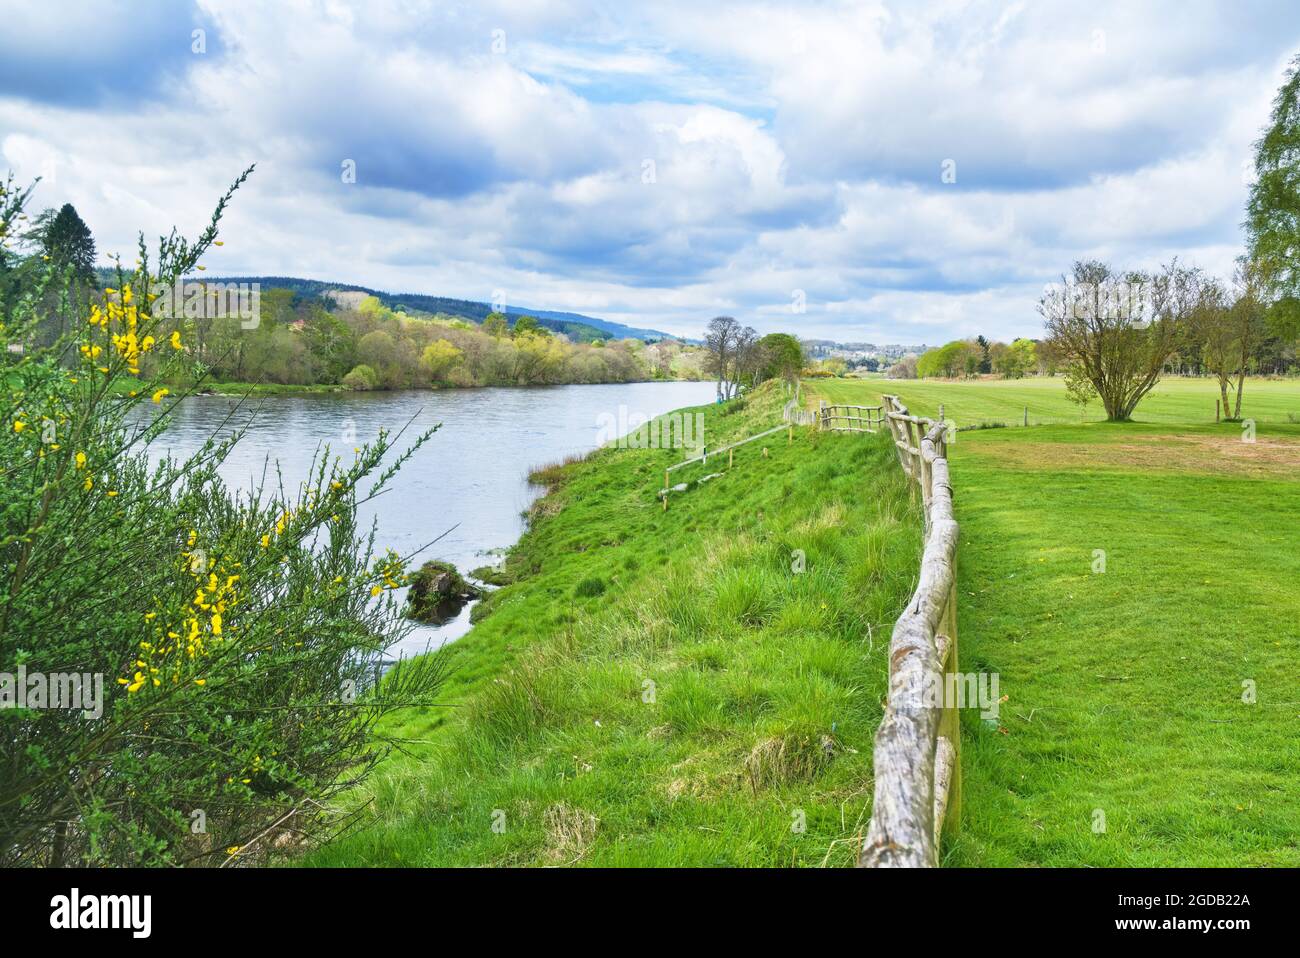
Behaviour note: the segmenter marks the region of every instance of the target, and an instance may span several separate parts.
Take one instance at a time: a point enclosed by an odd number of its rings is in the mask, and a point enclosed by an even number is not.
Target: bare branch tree
[[[1060,288],[1048,291],[1038,303],[1052,349],[1064,358],[1069,390],[1081,403],[1094,393],[1101,399],[1110,421],[1128,421],[1139,401],[1157,384],[1166,360],[1173,354],[1197,304],[1204,281],[1199,271],[1179,266],[1175,261],[1153,275],[1136,272],[1118,273],[1099,261],[1076,262],[1070,277],[1063,277]]]
[[[735,384],[735,365],[742,332],[740,325],[734,318],[727,316],[718,316],[709,321],[705,335],[705,344],[707,355],[704,366],[705,370],[717,378],[717,395],[719,399],[729,399],[734,394]]]

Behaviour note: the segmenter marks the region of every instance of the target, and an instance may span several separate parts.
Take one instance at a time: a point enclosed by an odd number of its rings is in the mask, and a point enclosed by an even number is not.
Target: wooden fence
[[[668,509],[668,497],[670,490],[670,473],[695,463],[707,464],[709,457],[717,458],[723,453],[727,453],[729,470],[734,463],[734,450],[749,443],[775,434],[782,431],[786,431],[788,443],[792,443],[794,436],[793,423],[776,426],[770,429],[730,444],[711,449],[706,445],[701,448],[701,454],[674,464],[664,470],[664,486],[659,494],[663,501],[664,511]]]
[[[903,470],[921,489],[925,518],[925,541],[917,589],[894,627],[889,648],[890,677],[886,710],[874,742],[874,801],[872,818],[859,860],[860,867],[936,867],[944,821],[957,821],[960,804],[960,726],[953,677],[958,668],[955,567],[959,527],[954,518],[945,424],[912,415],[896,396],[883,396],[885,415]]]
[[[842,404],[828,404],[823,400],[817,413],[818,430],[825,431],[875,432],[884,424],[883,407]]]

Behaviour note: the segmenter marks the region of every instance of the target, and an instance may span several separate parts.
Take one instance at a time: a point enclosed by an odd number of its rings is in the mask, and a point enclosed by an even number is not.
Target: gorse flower
[[[224,641],[226,631],[225,614],[240,601],[237,586],[241,575],[228,569],[225,558],[209,562],[205,553],[181,551],[180,568],[190,575],[195,586],[194,596],[180,613],[181,623],[178,629],[160,625],[154,627],[154,640],[139,643],[140,657],[135,666],[148,669],[153,685],[158,687],[166,677],[174,684],[187,678],[202,688],[207,680],[191,673],[198,663],[212,653],[212,644]],[[132,681],[119,679],[130,694],[144,687],[138,672]],[[191,531],[189,546],[193,547],[198,535]],[[145,615],[146,621],[153,621],[158,613],[152,612]]]

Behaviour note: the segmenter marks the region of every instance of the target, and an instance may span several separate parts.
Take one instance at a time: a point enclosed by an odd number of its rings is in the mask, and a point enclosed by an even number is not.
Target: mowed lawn
[[[962,537],[959,558],[961,668],[998,673],[1006,700],[996,723],[965,713],[961,831],[944,849],[948,865],[1300,865],[1300,451],[1300,425],[1263,423],[1251,444],[1234,424],[1085,424],[963,431],[952,449],[952,469]],[[896,384],[921,413],[940,400],[958,424],[986,414],[1006,387],[989,385]],[[816,384],[816,390],[839,401],[871,403],[882,382]],[[1300,387],[1270,383],[1275,410],[1300,404]]]
[[[808,383],[830,402],[877,404],[882,392],[899,395],[914,413],[935,417],[940,403],[945,403],[945,415],[961,427],[986,423],[999,423],[1011,426],[1022,426],[1027,408],[1030,425],[1053,423],[1065,424],[1104,421],[1104,410],[1098,401],[1082,409],[1070,401],[1061,378],[1037,378],[981,381],[893,380],[877,378],[860,380],[819,380]],[[1213,424],[1219,394],[1216,380],[1205,378],[1171,378],[1163,380],[1139,405],[1135,418],[1142,421],[1171,424]],[[1248,379],[1244,387],[1243,418],[1253,418],[1258,423],[1300,423],[1300,380]]]

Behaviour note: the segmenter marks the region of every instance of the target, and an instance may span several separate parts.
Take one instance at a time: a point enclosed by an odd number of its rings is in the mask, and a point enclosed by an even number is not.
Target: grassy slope
[[[1092,424],[964,432],[953,450],[953,475],[963,539],[959,571],[962,669],[998,671],[1007,701],[998,729],[965,716],[963,831],[946,852],[949,865],[1300,865],[1300,806],[1293,797],[1300,778],[1300,700],[1297,638],[1300,507],[1300,426],[1261,426],[1255,446],[1242,444],[1240,427]],[[984,416],[1002,393],[1001,385],[926,384],[900,384],[900,392],[924,413],[940,400],[959,423]],[[823,391],[841,401],[871,402],[883,383],[833,383]],[[1276,408],[1300,408],[1300,388],[1276,392]],[[1242,703],[1242,681],[1256,682],[1258,704]],[[1106,551],[1106,573],[1091,571],[1096,549]],[[1091,829],[1096,808],[1105,814],[1105,834]]]
[[[451,648],[453,680],[447,709],[411,716],[395,733],[426,743],[386,762],[368,785],[378,819],[363,830],[314,854],[308,863],[326,865],[442,864],[745,865],[851,864],[869,812],[871,743],[881,712],[889,628],[912,588],[919,551],[919,513],[883,437],[822,435],[800,429],[792,446],[782,433],[738,450],[733,471],[673,498],[666,514],[655,497],[664,466],[683,457],[679,450],[608,449],[547,474],[558,486],[534,507],[533,523],[506,565],[524,578],[493,596],[491,614]],[[779,423],[782,394],[768,387],[736,415],[703,406],[711,447]],[[674,473],[674,482],[726,468],[720,460]],[[806,552],[806,572],[792,574],[793,550]],[[494,809],[504,812],[504,832],[492,830]]]
[[[862,402],[868,394],[873,405],[882,391],[897,394],[918,414],[936,416],[939,403],[946,403],[945,414],[961,427],[988,421],[1020,426],[1027,406],[1030,424],[1057,423],[1064,424],[1104,420],[1104,410],[1095,401],[1081,414],[1079,407],[1069,401],[1060,378],[958,382],[879,379],[855,380],[819,380],[809,384],[829,401]],[[1161,381],[1139,406],[1137,417],[1145,421],[1170,424],[1213,423],[1218,390],[1216,382],[1210,379],[1170,378]],[[1300,420],[1300,381],[1249,379],[1245,385],[1243,415],[1264,423],[1288,423],[1288,413]]]

